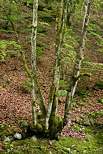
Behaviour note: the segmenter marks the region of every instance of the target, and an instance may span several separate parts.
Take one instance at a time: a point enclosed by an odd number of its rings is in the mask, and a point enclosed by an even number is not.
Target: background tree
[[[21,7],[20,3],[12,0],[4,0],[6,1],[2,0],[1,0],[0,4],[1,10],[1,18],[3,22],[4,20],[4,29],[7,30],[8,30],[10,26],[13,31],[16,30],[16,25],[19,20],[21,17],[20,18],[20,13],[22,10],[21,11]]]
[[[87,0],[86,2],[85,0],[85,4],[84,17],[83,24],[82,28],[81,39],[79,47],[79,51],[78,51],[76,60],[74,68],[73,73],[71,80],[71,85],[68,90],[67,93],[66,99],[65,110],[64,120],[66,124],[68,122],[69,114],[70,106],[72,102],[72,100],[73,98],[77,87],[78,81],[80,77],[80,73],[82,65],[82,61],[84,56],[85,42],[87,30],[88,23],[89,19],[90,7],[90,2]]]

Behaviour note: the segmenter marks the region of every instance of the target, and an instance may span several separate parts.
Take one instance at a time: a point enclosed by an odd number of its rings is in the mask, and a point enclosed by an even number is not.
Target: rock
[[[49,143],[51,145],[56,141],[54,140],[50,140]]]
[[[15,133],[14,138],[18,139],[22,139],[22,135],[19,133]]]
[[[37,141],[37,137],[35,135],[31,137],[31,140],[36,142]]]
[[[10,137],[5,137],[4,141],[6,142],[10,142],[11,141]]]

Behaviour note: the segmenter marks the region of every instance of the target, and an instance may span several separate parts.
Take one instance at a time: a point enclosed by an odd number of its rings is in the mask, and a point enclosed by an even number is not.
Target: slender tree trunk
[[[60,62],[61,56],[62,46],[64,38],[64,36],[66,25],[65,26],[66,21],[67,5],[67,0],[60,0],[62,1],[58,3],[57,10],[57,15],[58,13],[57,19],[57,23],[56,32],[57,30],[56,39],[56,45],[55,60],[54,71],[53,76],[54,74],[53,81],[52,86],[51,86],[49,99],[47,112],[46,121],[46,129],[50,128],[49,127],[49,120],[51,115],[54,116],[56,116],[57,112],[58,104],[58,92],[59,88],[60,72]]]
[[[36,100],[36,96],[35,85],[36,71],[36,43],[37,29],[37,14],[38,4],[38,0],[34,0],[33,3],[33,17],[32,28],[31,43],[31,59],[32,73],[32,114],[33,124],[36,125],[37,123],[36,108],[36,103],[35,105]]]
[[[38,81],[36,75],[36,47],[37,31],[37,16],[38,4],[38,0],[34,0],[33,5],[33,19],[32,28],[31,43],[31,58],[32,74],[32,80],[31,78],[32,82],[32,113],[33,123],[35,126],[37,122],[36,111],[36,96],[38,100],[40,105],[40,108],[43,114],[46,115],[46,110],[43,100],[40,89]]]
[[[56,116],[55,115],[57,114],[58,104],[58,93],[59,87],[60,75],[61,61],[61,57],[62,47],[65,36],[66,25],[67,17],[67,0],[65,0],[61,3],[63,3],[62,6],[63,4],[62,8],[63,6],[62,10],[61,21],[62,22],[58,23],[57,28],[57,32],[56,47],[56,58],[54,70],[54,80],[55,90],[54,99],[52,111],[52,115]],[[58,18],[59,20],[59,17]]]
[[[32,28],[31,43],[31,49],[32,51],[31,55],[31,59],[32,71],[31,73],[28,67],[27,62],[25,57],[25,53],[23,51],[22,45],[21,47],[19,52],[20,52],[24,66],[29,78],[30,78],[32,85],[32,110],[33,116],[34,114],[35,113],[33,109],[35,109],[35,103],[33,103],[37,96],[37,98],[40,106],[41,111],[45,117],[46,115],[46,108],[44,104],[40,89],[38,81],[36,75],[36,43],[37,27],[37,13],[36,11],[38,7],[38,5],[34,5],[38,2],[35,2],[35,4],[33,4],[33,24]],[[21,44],[17,33],[15,30],[16,38],[16,40],[20,46]],[[35,117],[36,119],[36,114]],[[33,118],[34,120],[34,115]]]
[[[66,125],[68,121],[69,115],[70,106],[72,102],[72,100],[74,96],[78,82],[80,75],[81,68],[84,52],[85,44],[86,32],[88,24],[89,18],[90,8],[90,4],[89,0],[86,0],[85,5],[85,11],[83,23],[82,30],[82,35],[80,43],[79,52],[77,53],[77,57],[76,66],[75,64],[73,73],[72,78],[72,80],[71,78],[72,82],[71,85],[67,92],[67,94],[65,106],[64,122],[64,125]]]

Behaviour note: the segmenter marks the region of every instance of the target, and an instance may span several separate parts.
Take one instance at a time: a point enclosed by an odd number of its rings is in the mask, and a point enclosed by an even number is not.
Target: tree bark
[[[34,0],[33,3],[33,17],[32,28],[31,43],[31,59],[32,73],[32,80],[31,78],[32,82],[32,116],[33,124],[36,125],[37,123],[36,107],[35,100],[36,102],[36,93],[35,89],[36,85],[35,86],[36,71],[36,43],[37,29],[37,16],[38,4],[38,0]]]
[[[66,25],[65,26],[66,22],[67,4],[67,0],[60,0],[62,1],[58,3],[57,10],[57,23],[56,32],[57,30],[56,39],[56,46],[55,59],[54,70],[53,77],[53,81],[51,86],[49,99],[47,112],[46,121],[46,129],[50,128],[49,127],[49,120],[51,115],[54,116],[56,116],[57,112],[58,104],[58,92],[59,88],[60,72],[60,66],[61,54],[62,48],[64,37]]]
[[[74,67],[73,74],[71,80],[71,85],[68,89],[66,99],[65,108],[64,121],[64,125],[66,125],[68,121],[69,116],[69,112],[72,101],[73,98],[77,87],[78,82],[80,75],[81,67],[84,54],[85,43],[86,33],[87,28],[89,19],[90,8],[90,4],[89,0],[86,0],[85,5],[84,17],[82,29],[81,39],[79,48],[79,52],[77,54],[77,58],[76,63]]]
[[[38,0],[34,0],[33,5],[33,19],[32,28],[31,43],[31,57],[32,73],[32,80],[31,78],[32,82],[32,110],[33,122],[36,126],[37,121],[36,120],[36,105],[35,107],[36,103],[35,105],[36,98],[36,96],[38,100],[40,105],[40,108],[43,114],[46,115],[46,110],[43,100],[40,89],[36,74],[36,45],[37,29],[37,16],[38,4]]]

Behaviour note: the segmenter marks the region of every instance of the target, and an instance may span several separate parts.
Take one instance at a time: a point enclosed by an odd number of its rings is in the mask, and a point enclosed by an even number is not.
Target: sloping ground
[[[2,119],[1,123],[12,122],[12,120],[16,118],[20,118],[24,117],[26,119],[32,119],[30,118],[31,114],[31,104],[30,100],[31,94],[27,92],[22,88],[24,87],[20,85],[21,82],[28,79],[25,74],[25,71],[22,62],[21,58],[16,56],[16,57],[6,59],[6,64],[0,63],[0,79],[1,77],[0,83],[1,87],[0,88],[0,94],[1,118]],[[54,47],[53,45],[55,36],[53,33],[53,29],[51,28],[49,28],[49,35],[51,36],[45,36],[44,40],[44,44],[46,41],[46,48],[44,49],[45,54],[41,56],[37,57],[37,73],[42,91],[43,95],[44,101],[47,102],[48,95],[51,82],[52,75],[53,71],[54,51]],[[6,39],[7,40],[12,40],[8,38],[13,38],[13,35],[8,33],[2,33],[1,31],[2,40]],[[28,46],[28,47],[25,52],[27,52],[28,58],[28,65],[30,65],[29,56],[30,58],[30,47],[26,44],[23,42],[23,45]],[[7,35],[8,37],[6,38],[5,36]],[[17,67],[15,71],[15,66]],[[25,41],[26,40],[23,40],[21,41]]]
[[[0,79],[1,77],[0,83],[1,87],[0,88],[0,107],[1,113],[0,111],[1,120],[1,124],[10,123],[8,122],[13,122],[17,119],[21,118],[28,119],[31,121],[31,97],[30,93],[26,93],[22,86],[20,85],[21,81],[23,81],[29,79],[26,77],[24,68],[20,57],[18,57],[18,61],[18,63],[16,59],[17,57],[12,57],[14,58],[10,58],[6,59],[6,64],[1,63],[0,66]],[[48,36],[45,36],[45,37],[44,41],[47,45],[45,49],[45,54],[41,56],[37,57],[38,75],[39,81],[42,91],[44,101],[47,102],[48,94],[49,94],[49,90],[52,78],[53,69],[54,53],[54,45],[53,47],[54,41],[54,30],[50,27],[48,27]],[[103,109],[103,105],[98,101],[102,99],[103,94],[103,90],[95,89],[93,89],[93,88],[95,84],[98,80],[102,80],[102,70],[98,70],[97,72],[91,72],[93,77],[89,78],[81,79],[79,85],[79,89],[86,86],[88,87],[88,99],[86,102],[82,102],[82,100],[79,100],[83,103],[88,105],[85,107],[81,107],[78,105],[74,108],[71,114],[70,122],[71,121],[73,121],[74,118],[81,115],[80,114],[86,111],[88,113],[92,111],[102,111]],[[1,32],[2,39],[6,39],[5,37],[7,34],[7,40],[10,40],[10,38],[13,38],[13,35],[8,33]],[[59,109],[59,114],[63,115],[63,106],[64,106],[61,102]],[[28,45],[23,42],[21,42],[27,46],[29,47],[26,49],[29,58],[30,55],[30,50],[29,46]],[[64,133],[66,131],[67,132],[68,131],[68,136],[70,133],[68,129],[70,128],[66,126],[66,129],[64,129]],[[89,57],[91,56],[92,59],[96,57],[92,53]],[[14,69],[16,64],[17,70]],[[30,63],[28,59],[28,63],[30,66]],[[99,62],[99,56],[98,58],[98,62]],[[101,59],[102,54],[100,58]]]
[[[23,120],[28,121],[31,123],[32,119],[31,114],[31,96],[30,92],[27,92],[24,87],[19,84],[23,81],[28,79],[25,72],[22,62],[21,58],[16,55],[15,57],[11,57],[8,54],[9,58],[7,60],[6,58],[6,65],[1,62],[0,63],[0,122],[1,126],[4,124],[8,123],[12,123],[17,124],[15,122],[19,119],[25,119]],[[75,99],[73,103],[73,109],[72,107],[70,118],[67,126],[63,129],[62,136],[69,136],[83,138],[85,137],[85,133],[80,133],[80,127],[77,131],[77,124],[92,125],[96,124],[98,125],[102,125],[103,123],[103,104],[99,101],[103,100],[103,89],[96,89],[94,85],[97,81],[102,80],[103,80],[103,71],[102,69],[95,71],[91,71],[88,69],[85,71],[92,73],[91,79],[89,78],[81,79],[79,83],[78,90],[79,90],[83,87],[87,86],[87,92],[86,90],[87,95],[83,96],[83,99],[76,94]],[[52,79],[53,70],[54,54],[54,44],[55,36],[54,25],[50,27],[46,26],[45,26],[48,32],[48,35],[45,35],[44,39],[38,38],[38,41],[43,41],[46,45],[45,50],[44,48],[45,54],[37,57],[37,66],[39,82],[41,87],[44,101],[47,103],[50,86]],[[93,62],[102,63],[103,57],[103,55],[96,51],[95,46],[91,49],[86,50],[86,54],[85,56],[88,60],[88,58]],[[28,44],[29,38],[25,37],[30,35],[30,32],[24,32],[26,33],[22,33],[22,45],[27,47],[28,48],[24,50],[27,55],[27,61],[30,68],[30,44]],[[15,36],[13,33],[1,32],[0,31],[1,40],[15,40]],[[64,104],[61,102],[59,106],[59,111],[58,111],[61,116],[63,116],[63,110]],[[95,112],[96,113],[100,114],[97,112],[101,112],[100,116],[95,116]],[[91,39],[91,44],[95,42],[95,41],[94,37],[92,41]],[[15,66],[17,66],[16,70]]]

